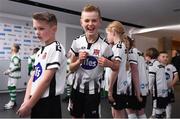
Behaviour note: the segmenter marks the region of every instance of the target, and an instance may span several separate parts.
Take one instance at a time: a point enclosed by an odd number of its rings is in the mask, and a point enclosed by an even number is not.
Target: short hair
[[[91,4],[86,4],[88,5],[85,5],[81,13],[81,17],[82,16],[82,12],[93,12],[93,11],[97,12],[100,18],[101,18],[101,13],[99,8]]]
[[[51,25],[57,25],[57,19],[55,15],[51,13],[47,12],[35,12],[34,14],[33,12],[32,18],[36,20],[44,21]]]
[[[157,49],[155,48],[150,48],[146,50],[146,56],[148,56],[152,59],[157,59],[159,55],[159,53]]]
[[[13,46],[16,50],[16,52],[19,52],[20,48],[20,45],[19,44],[15,44],[14,42]]]
[[[168,52],[166,51],[160,51],[159,54],[168,54]]]
[[[110,23],[109,23],[106,29],[106,30],[112,32],[110,31],[114,31],[118,33],[119,34],[124,34],[125,32],[125,31],[124,27],[122,23],[118,21],[114,21]]]

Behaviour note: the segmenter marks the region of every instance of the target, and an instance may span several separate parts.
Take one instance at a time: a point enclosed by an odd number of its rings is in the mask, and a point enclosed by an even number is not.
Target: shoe
[[[11,109],[15,107],[16,105],[16,103],[11,101],[9,103],[5,104],[4,108],[8,110],[9,109]]]

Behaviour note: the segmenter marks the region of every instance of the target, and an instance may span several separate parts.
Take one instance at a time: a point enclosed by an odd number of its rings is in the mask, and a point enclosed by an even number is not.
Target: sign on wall
[[[20,50],[20,56],[22,60],[26,60],[31,54],[32,56],[32,50],[36,47],[40,47],[41,45],[40,41],[36,38],[33,28],[33,27],[26,25],[19,25],[15,24],[3,23],[0,22],[0,60],[6,60],[10,59],[11,53],[10,55],[11,49],[11,45],[12,47],[13,43],[19,44],[21,49]]]

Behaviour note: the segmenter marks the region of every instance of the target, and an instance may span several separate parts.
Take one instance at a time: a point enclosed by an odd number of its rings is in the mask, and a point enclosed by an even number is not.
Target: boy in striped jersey
[[[151,60],[149,62],[149,89],[152,94],[153,98],[153,110],[152,117],[160,118],[164,118],[165,116],[165,109],[167,105],[167,97],[168,95],[167,88],[168,90],[167,83],[165,76],[165,66],[162,65],[157,59],[159,55],[159,53],[156,48],[149,48],[146,52],[146,57],[148,57],[147,59]]]
[[[168,88],[168,104],[166,108],[166,118],[171,118],[171,114],[172,104],[173,103],[175,102],[174,91],[174,87],[176,83],[179,79],[177,70],[176,70],[175,66],[171,65],[173,64],[168,64],[168,53],[165,51],[161,51],[159,56],[158,59],[165,67],[165,71],[166,77]]]
[[[9,69],[4,72],[4,74],[9,76],[8,83],[8,89],[10,96],[10,101],[6,104],[5,104],[4,108],[6,109],[10,109],[14,107],[16,104],[15,105],[16,101],[16,85],[19,78],[20,80],[21,76],[21,60],[18,53],[20,48],[21,47],[17,44],[13,44],[12,48],[11,49],[11,54],[12,54],[10,62]]]
[[[81,17],[80,22],[85,34],[78,37],[73,41],[71,46],[71,50],[73,53],[71,59],[70,67],[69,67],[72,72],[74,72],[74,78],[72,86],[72,91],[70,99],[70,104],[69,104],[71,112],[71,115],[75,118],[81,118],[85,115],[85,118],[98,118],[99,116],[99,109],[98,109],[100,102],[100,92],[102,75],[104,70],[104,67],[111,67],[113,70],[113,63],[110,59],[113,57],[113,53],[110,47],[99,34],[98,31],[99,28],[101,23],[101,16],[99,8],[96,7],[92,5],[88,4],[84,8],[81,14]]]

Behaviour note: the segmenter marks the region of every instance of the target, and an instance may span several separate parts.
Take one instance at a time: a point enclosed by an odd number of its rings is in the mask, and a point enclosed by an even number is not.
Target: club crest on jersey
[[[93,55],[99,56],[99,54],[100,50],[96,49],[94,49]]]
[[[92,70],[93,69],[97,66],[98,62],[96,58],[92,56],[87,56],[86,60],[82,63],[81,67],[84,69],[88,70]]]
[[[145,84],[141,84],[140,86],[142,90],[143,89],[145,88]]]
[[[34,83],[41,75],[42,73],[42,67],[40,63],[38,63],[35,67],[35,72],[33,80]]]
[[[47,55],[47,53],[45,52],[42,57],[42,59],[45,59]]]
[[[169,80],[170,79],[170,75],[166,72],[165,74],[166,78],[166,80]]]

